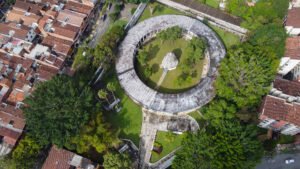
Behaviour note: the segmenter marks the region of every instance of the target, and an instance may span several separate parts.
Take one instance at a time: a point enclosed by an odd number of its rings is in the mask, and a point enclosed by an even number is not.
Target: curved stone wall
[[[159,16],[148,19],[138,24],[128,31],[127,35],[119,47],[119,57],[116,64],[117,75],[121,85],[129,97],[145,108],[151,111],[174,114],[191,112],[209,102],[214,96],[213,82],[217,73],[217,67],[222,58],[225,56],[226,51],[222,43],[211,29],[201,22],[195,19],[189,17],[178,15],[162,15],[164,16]],[[157,32],[174,26],[178,26],[194,36],[200,36],[207,39],[208,45],[208,50],[210,57],[210,66],[206,77],[202,78],[198,84],[193,88],[184,92],[175,94],[169,94],[161,93],[152,89],[143,83],[139,78],[134,68],[134,60],[136,52],[140,46],[146,40],[154,36]]]

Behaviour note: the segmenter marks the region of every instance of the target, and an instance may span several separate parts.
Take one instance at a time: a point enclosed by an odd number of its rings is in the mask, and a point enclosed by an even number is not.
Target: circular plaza
[[[178,15],[164,15],[151,18],[139,23],[128,31],[127,35],[124,39],[119,48],[119,57],[116,63],[116,70],[119,81],[121,85],[129,97],[143,107],[151,111],[174,114],[191,112],[199,108],[210,101],[214,96],[213,82],[217,73],[217,67],[222,58],[225,56],[226,51],[222,43],[211,29],[201,22],[195,19],[189,17]],[[161,32],[174,27],[178,27],[183,30],[183,37],[188,40],[194,37],[204,39],[206,43],[205,53],[203,51],[203,60],[205,60],[205,65],[200,65],[190,66],[190,69],[196,69],[200,67],[201,71],[196,72],[196,76],[192,86],[188,86],[185,90],[169,93],[159,89],[159,85],[164,85],[163,80],[166,84],[172,82],[173,85],[173,79],[169,79],[164,81],[164,77],[177,71],[180,67],[181,61],[178,57],[178,52],[174,51],[167,51],[161,55],[161,58],[159,67],[162,73],[156,77],[161,76],[156,84],[157,88],[150,85],[141,77],[140,73],[141,69],[136,67],[137,56],[140,50],[152,40]],[[164,49],[162,41],[158,46],[162,47]]]

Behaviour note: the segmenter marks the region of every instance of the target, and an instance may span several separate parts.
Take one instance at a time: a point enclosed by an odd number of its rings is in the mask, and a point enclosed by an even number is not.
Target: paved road
[[[110,22],[109,14],[113,12],[114,10],[114,4],[109,11],[106,11],[107,15],[106,19],[107,20],[103,21],[100,16],[96,24],[97,25],[95,30],[96,32],[92,40],[90,41],[89,46],[89,47],[93,48],[96,47],[96,46],[99,41],[99,40],[102,36],[107,30],[109,28]]]
[[[296,153],[298,154],[282,154],[278,155],[273,158],[265,158],[261,161],[263,162],[257,166],[256,169],[300,169],[300,153]],[[295,163],[291,164],[285,164],[285,159],[288,159],[286,158],[291,158],[295,159]]]

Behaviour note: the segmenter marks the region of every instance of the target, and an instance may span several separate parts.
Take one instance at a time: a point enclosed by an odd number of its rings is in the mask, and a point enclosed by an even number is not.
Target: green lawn
[[[220,0],[196,0],[199,2],[214,8],[219,8],[219,4]]]
[[[149,3],[145,10],[138,21],[139,22],[140,22],[151,17],[156,16],[168,14],[179,14],[177,15],[183,14],[183,13],[179,11],[168,7],[159,3],[155,2],[153,3]],[[153,9],[153,13],[151,16],[150,9],[151,8]]]
[[[121,88],[115,75],[107,75],[111,77],[107,80],[109,81],[113,81],[117,83],[117,87],[116,96],[121,99],[121,104],[122,108],[121,112],[117,113],[118,112],[107,112],[105,115],[109,123],[110,122],[111,123],[113,127],[119,129],[120,133],[118,138],[122,138],[131,139],[138,147],[139,143],[139,135],[141,130],[142,120],[142,111],[140,106],[135,103],[125,94],[123,89]]]
[[[182,74],[182,70],[180,66],[184,60],[188,57],[186,52],[186,48],[188,44],[188,41],[181,38],[174,41],[165,41],[163,42],[159,39],[154,39],[146,44],[144,45],[143,49],[149,53],[149,59],[147,62],[148,65],[146,66],[143,66],[137,63],[137,71],[141,79],[149,86],[154,89],[161,76],[163,71],[160,66],[165,55],[169,52],[173,52],[179,59],[179,63],[176,69],[168,72],[163,82],[157,90],[162,92],[169,93],[174,93],[186,90],[192,87],[198,83],[201,78],[202,71],[203,67],[203,60],[198,61],[196,65],[189,69],[196,72],[195,76],[188,82],[186,82],[180,85],[177,82],[177,78]],[[148,79],[144,75],[144,71],[147,66],[152,68],[154,70],[152,75]]]
[[[225,45],[228,50],[231,46],[236,45],[240,43],[240,39],[239,36],[236,35],[230,32],[224,30],[216,26],[210,24],[209,27],[214,30],[221,39]]]
[[[162,145],[163,149],[163,150],[160,154],[156,154],[158,153],[152,151],[152,153],[151,157],[150,162],[153,163],[159,160],[177,148],[181,145],[182,138],[183,139],[185,136],[185,134],[178,135],[171,132],[167,132],[159,131],[157,133],[155,142],[156,142]]]

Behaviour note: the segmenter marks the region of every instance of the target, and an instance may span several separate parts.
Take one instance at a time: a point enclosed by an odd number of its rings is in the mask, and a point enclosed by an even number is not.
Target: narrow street
[[[300,151],[299,153],[281,154],[274,156],[276,157],[270,158],[263,158],[261,163],[255,168],[258,169],[300,169]],[[287,159],[288,159],[291,158],[295,160],[295,162],[290,164],[286,164],[285,161]]]
[[[102,36],[107,30],[108,29],[111,22],[110,21],[109,14],[113,12],[114,8],[114,6],[113,4],[109,11],[108,9],[106,12],[107,15],[105,20],[103,22],[103,20],[100,16],[98,19],[96,23],[96,27],[95,31],[94,29],[95,33],[92,40],[88,44],[90,48],[95,48],[97,44]]]

